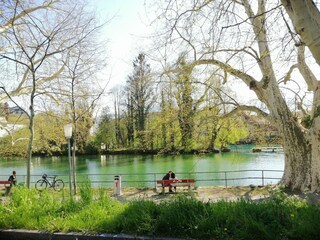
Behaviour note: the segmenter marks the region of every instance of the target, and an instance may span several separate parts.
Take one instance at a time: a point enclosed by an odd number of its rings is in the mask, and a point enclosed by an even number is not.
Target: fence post
[[[224,174],[225,172],[225,183],[226,189],[228,187],[227,182],[227,172],[225,170]]]
[[[156,179],[157,181],[156,177],[156,173],[152,174],[154,175],[154,188],[156,192],[157,190],[157,188]]]
[[[264,186],[264,170],[262,170],[262,186]]]

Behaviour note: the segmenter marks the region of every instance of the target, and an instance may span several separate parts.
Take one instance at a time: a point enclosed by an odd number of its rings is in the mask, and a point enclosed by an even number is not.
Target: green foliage
[[[87,141],[89,142],[85,145],[84,150],[84,152],[87,154],[97,154],[99,152],[99,148],[100,146],[96,144],[92,141]]]
[[[59,116],[52,113],[48,112],[44,114],[37,114],[34,119],[35,123],[34,141],[33,148],[33,153],[40,155],[48,155],[61,154],[64,150],[63,146],[65,145],[66,141],[63,131],[63,127],[64,123]],[[12,136],[8,136],[1,138],[0,145],[0,155],[7,156],[26,156],[29,139],[28,121],[24,117],[23,120],[18,121],[18,119],[11,117],[11,121],[16,121],[17,124],[23,124],[26,126],[19,130],[12,133]]]
[[[25,138],[26,135],[27,137],[26,129],[21,129],[14,133],[13,138],[13,140],[10,136],[6,136],[0,139],[0,155],[3,156],[9,157],[12,156],[18,156],[25,157],[27,154],[27,147],[28,139]],[[12,145],[12,141],[18,140],[16,139],[21,139],[21,141],[18,141],[13,144],[15,145]]]
[[[65,145],[66,141],[64,136],[63,127],[64,123],[61,118],[61,117],[51,112],[47,112],[44,114],[37,114],[34,119],[35,123],[35,131],[34,144],[33,153],[40,155],[50,155],[61,154],[64,150],[63,146]]]
[[[221,126],[220,130],[217,137],[217,145],[219,145],[221,149],[222,148],[227,147],[229,143],[230,144],[234,144],[241,139],[243,139],[247,137],[247,132],[244,126],[243,121],[239,120],[239,118],[233,117],[232,118],[224,119],[220,120],[219,123]]]
[[[7,229],[11,228],[34,229],[53,232],[59,231],[68,232],[99,233],[126,233],[136,235],[161,236],[200,239],[268,239],[272,240],[293,239],[317,239],[320,226],[320,209],[318,204],[311,204],[296,197],[289,197],[280,191],[275,191],[270,198],[256,202],[242,199],[234,202],[221,201],[213,203],[204,203],[187,196],[179,196],[169,201],[156,202],[143,200],[137,200],[127,203],[121,203],[106,196],[103,189],[89,189],[89,183],[82,186],[79,200],[65,199],[63,194],[50,191],[45,191],[40,193],[33,189],[27,189],[19,186],[14,188],[10,199],[0,205],[0,228]]]
[[[9,114],[7,118],[7,123],[10,124],[21,124],[26,125],[30,122],[29,121],[28,117],[24,114],[21,115],[17,114]]]
[[[5,205],[1,205],[0,210],[0,228],[33,229],[44,230],[52,232],[55,231],[61,231],[96,232],[102,231],[106,226],[106,229],[110,228],[114,219],[114,214],[118,215],[121,210],[124,206],[120,205],[119,203],[108,200],[108,198],[101,199],[101,198],[94,202],[92,200],[94,195],[92,190],[85,189],[80,201],[76,201],[71,199],[64,199],[62,194],[54,192],[44,191],[40,193],[34,189],[28,189],[20,187],[15,187],[12,192],[12,196],[9,202]]]
[[[47,112],[45,113],[37,114],[34,119],[35,124],[34,133],[33,154],[38,155],[45,155],[47,156],[63,154],[66,150],[66,141],[63,130],[65,122],[62,116],[52,112]],[[26,156],[30,133],[28,129],[28,122],[26,118],[21,118],[10,116],[10,123],[24,124],[25,127],[11,134],[13,135],[1,138],[0,145],[0,155],[5,156]],[[77,135],[77,146],[78,152],[90,154],[96,154],[98,151],[96,144],[92,142],[89,135],[89,131],[92,126],[92,118],[88,113],[88,116],[84,116],[79,119],[77,126],[78,126]]]
[[[23,187],[18,186],[12,189],[12,197],[10,202],[5,208],[7,212],[0,215],[6,214],[6,218],[1,218],[0,226],[3,228],[12,228],[39,229],[46,229],[48,225],[47,221],[51,222],[54,218],[60,211],[60,201],[52,196],[48,191],[44,191],[40,193],[35,189],[30,190]]]
[[[112,119],[111,115],[108,108],[104,108],[102,114],[100,122],[99,120],[98,128],[95,134],[94,140],[93,141],[95,145],[99,148],[101,145],[101,143],[105,143],[106,149],[110,149],[111,147],[116,145],[115,132],[115,123]]]
[[[179,147],[178,143],[180,142],[181,137],[181,133],[179,129],[179,125],[178,120],[177,113],[176,109],[171,109],[168,107],[160,114],[156,113],[150,114],[149,119],[149,123],[148,127],[153,134],[153,145],[155,149],[162,149],[170,151],[171,150],[178,149]],[[163,126],[167,126],[164,129]]]
[[[144,148],[146,142],[144,134],[140,134],[146,130],[147,118],[153,105],[155,101],[155,97],[154,92],[150,65],[147,62],[145,53],[139,53],[139,55],[134,59],[133,64],[133,69],[132,73],[128,77],[125,88],[126,102],[125,101],[126,108],[125,112],[127,120],[126,128],[127,130],[128,137],[127,139],[130,147],[134,141],[139,140],[139,144]]]
[[[87,146],[91,144],[89,144],[91,140],[90,137],[90,130],[93,126],[94,122],[92,115],[92,109],[88,108],[87,103],[82,106],[80,106],[75,110],[76,112],[76,116],[78,116],[76,120],[76,129],[74,129],[73,136],[76,140],[77,146],[77,152],[82,154],[86,153],[86,147],[87,147],[87,150],[91,150],[93,149],[89,146],[88,148]]]
[[[161,207],[157,206],[155,202],[149,201],[134,201],[130,202],[120,216],[119,215],[115,224],[116,226],[116,231],[120,232],[124,231],[128,233],[137,234],[144,234],[153,235],[155,232],[155,227],[159,223],[157,222],[158,216],[160,212]]]
[[[89,179],[88,178],[86,182],[81,184],[79,188],[80,190],[81,201],[82,201],[84,205],[87,205],[91,203],[93,199],[93,189],[91,187],[91,183]]]
[[[313,121],[313,120],[310,115],[306,115],[306,116],[302,118],[301,123],[303,127],[304,125],[304,127],[309,129],[310,128],[311,128]]]
[[[205,149],[214,150],[215,146],[218,147],[223,148],[230,144],[233,144],[248,137],[249,132],[244,120],[241,116],[236,116],[226,119],[222,119],[219,115],[219,109],[214,107],[208,108],[207,107],[194,113],[194,126],[191,134],[193,138],[182,141],[184,137],[180,128],[179,118],[178,114],[179,110],[176,106],[172,106],[164,100],[164,102],[160,113],[150,113],[148,116],[148,121],[147,130],[136,132],[134,145],[123,145],[124,148],[134,148],[143,150],[160,149],[165,151],[183,150],[188,151],[192,149]],[[116,133],[114,128],[115,122],[112,120],[108,119],[108,125],[100,124],[94,141],[98,149],[102,141],[108,145],[108,149],[116,147],[116,144],[109,144],[117,141],[115,139]],[[124,123],[120,125],[124,133],[127,131]],[[127,138],[126,133],[121,135]]]
[[[159,216],[158,221],[157,230],[158,234],[161,234],[163,228],[173,236],[194,236],[198,231],[199,224],[203,218],[208,218],[208,205],[202,203],[202,202],[189,198],[184,197],[180,197],[172,202],[167,202],[163,203],[162,210]]]

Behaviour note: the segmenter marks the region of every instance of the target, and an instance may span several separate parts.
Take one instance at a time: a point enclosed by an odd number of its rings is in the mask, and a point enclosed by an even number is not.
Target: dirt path
[[[126,201],[142,199],[152,200],[157,202],[170,199],[175,197],[184,195],[193,197],[200,200],[204,202],[214,202],[220,200],[225,200],[229,201],[236,200],[242,198],[255,200],[265,198],[269,196],[270,187],[231,187],[227,188],[223,187],[218,187],[198,187],[190,191],[186,188],[184,189],[178,188],[176,193],[171,194],[167,193],[161,193],[161,189],[159,187],[156,192],[154,189],[146,189],[126,188],[122,188],[120,196],[113,196],[113,189],[107,189],[107,194],[112,197],[117,199],[120,201]]]

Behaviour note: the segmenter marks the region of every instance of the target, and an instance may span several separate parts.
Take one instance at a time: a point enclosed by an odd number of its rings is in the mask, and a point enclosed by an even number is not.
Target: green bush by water
[[[198,239],[280,239],[316,239],[320,233],[320,212],[319,205],[280,194],[259,202],[244,200],[233,202],[220,201],[216,203],[204,203],[187,196],[178,196],[172,200],[156,203],[152,201],[143,200],[121,203],[108,197],[103,189],[92,189],[83,184],[77,200],[72,200],[63,192],[59,193],[47,191],[40,193],[35,190],[31,190],[19,187],[13,189],[11,197],[6,199],[0,206],[0,228],[30,229],[50,231],[94,233],[126,233],[134,235],[162,236]]]

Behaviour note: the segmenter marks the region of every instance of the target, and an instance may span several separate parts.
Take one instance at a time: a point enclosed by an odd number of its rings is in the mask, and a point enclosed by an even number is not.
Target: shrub
[[[277,194],[268,199],[257,202],[242,199],[234,202],[221,201],[214,203],[204,203],[188,196],[179,196],[170,200],[157,203],[145,200],[137,200],[125,203],[107,198],[102,187],[96,191],[86,183],[80,189],[80,200],[65,199],[63,194],[52,191],[38,192],[34,189],[28,189],[18,186],[13,189],[11,197],[6,199],[0,206],[0,228],[11,228],[34,229],[53,232],[59,231],[70,232],[97,233],[125,233],[137,235],[176,237],[199,239],[268,239],[272,240],[293,239],[317,239],[320,227],[320,210],[319,205],[311,204],[304,200]]]

